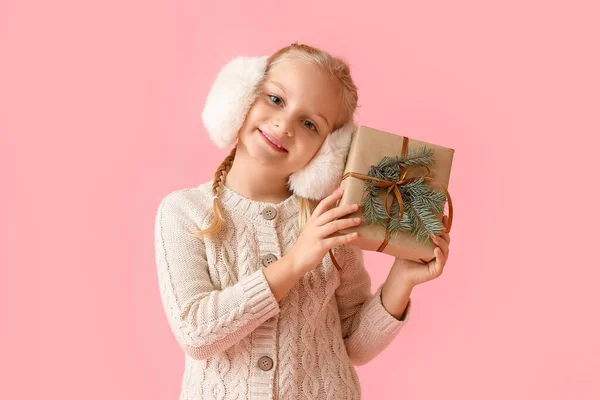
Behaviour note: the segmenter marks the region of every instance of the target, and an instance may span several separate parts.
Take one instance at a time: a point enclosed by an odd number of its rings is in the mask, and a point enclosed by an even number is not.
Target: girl
[[[185,354],[185,370],[179,399],[360,399],[361,389],[354,366],[368,363],[391,343],[410,316],[412,287],[441,275],[448,254],[449,234],[436,238],[435,260],[426,265],[396,259],[384,284],[372,295],[370,277],[364,266],[362,250],[351,244],[356,234],[340,235],[336,231],[361,224],[360,219],[342,218],[358,209],[358,205],[335,206],[342,193],[334,188],[339,184],[354,127],[353,115],[357,105],[357,91],[346,63],[321,50],[305,45],[292,44],[269,57],[237,57],[222,69],[208,95],[202,117],[210,137],[220,148],[238,142],[217,170],[212,180],[196,187],[172,191],[161,202],[156,216],[155,243],[161,299],[172,332]]]

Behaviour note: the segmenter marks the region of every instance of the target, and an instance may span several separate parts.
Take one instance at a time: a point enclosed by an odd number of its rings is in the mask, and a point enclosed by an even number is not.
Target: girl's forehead
[[[319,67],[309,62],[300,60],[286,60],[272,66],[266,78],[265,82],[280,87],[283,91],[292,92],[287,94],[293,94],[294,90],[310,87],[313,92],[317,87],[330,91],[337,86],[334,79]]]

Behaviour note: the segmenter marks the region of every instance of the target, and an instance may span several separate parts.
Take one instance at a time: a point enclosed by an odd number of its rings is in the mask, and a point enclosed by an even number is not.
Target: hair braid
[[[222,209],[218,199],[218,196],[222,193],[227,174],[231,168],[237,150],[237,146],[232,149],[230,153],[222,162],[215,172],[212,186],[213,200],[213,205],[214,217],[210,226],[203,230],[199,230],[195,232],[196,236],[210,235],[220,230],[222,225],[223,217]]]

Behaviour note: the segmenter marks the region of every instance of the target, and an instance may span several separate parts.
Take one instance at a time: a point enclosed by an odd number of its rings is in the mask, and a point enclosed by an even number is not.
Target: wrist
[[[393,287],[404,292],[410,292],[417,285],[405,276],[405,270],[398,268],[392,268],[389,273],[386,279],[385,284],[391,287]]]
[[[263,273],[268,283],[273,294],[278,302],[285,297],[300,277],[294,268],[292,268],[292,258],[284,255],[282,257],[262,270]]]
[[[391,285],[386,281],[383,286],[381,292],[381,302],[388,313],[398,320],[400,320],[404,318],[413,287],[408,285],[398,287]]]
[[[392,296],[395,298],[409,298],[415,286],[411,284],[405,283],[397,283],[386,280],[383,285],[382,290],[382,297],[387,295]]]
[[[293,274],[296,279],[300,279],[305,274],[304,270],[296,261],[297,259],[294,254],[292,249],[291,251],[281,257],[284,259],[289,267],[290,272]]]

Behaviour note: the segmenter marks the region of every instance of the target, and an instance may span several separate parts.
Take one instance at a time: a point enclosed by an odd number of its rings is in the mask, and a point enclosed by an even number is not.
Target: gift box
[[[364,219],[359,226],[348,229],[340,230],[339,234],[358,232],[359,236],[352,243],[364,250],[382,252],[403,259],[426,263],[435,258],[434,253],[435,245],[431,238],[431,234],[440,235],[444,227],[450,233],[452,221],[452,202],[447,188],[449,181],[454,149],[383,131],[360,125],[354,133],[341,184],[344,193],[337,205],[357,203],[361,205],[358,211],[342,218],[348,218],[358,216]],[[448,220],[445,227],[442,222],[446,204],[448,205]]]

